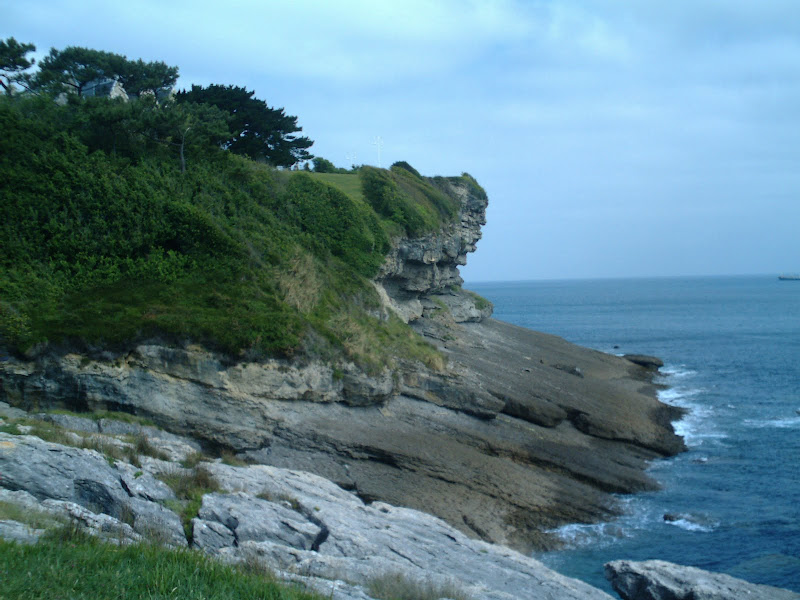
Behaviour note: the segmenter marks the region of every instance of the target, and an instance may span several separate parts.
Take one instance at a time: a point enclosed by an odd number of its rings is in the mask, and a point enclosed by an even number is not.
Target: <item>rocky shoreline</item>
[[[590,522],[616,515],[612,495],[655,488],[644,471],[648,460],[681,451],[683,442],[673,433],[669,421],[681,413],[655,400],[650,382],[651,372],[624,359],[573,346],[560,339],[489,320],[458,325],[441,346],[449,358],[445,374],[416,368],[396,379],[388,374],[371,377],[353,370],[337,381],[330,367],[315,362],[299,366],[280,361],[227,365],[220,358],[202,349],[142,345],[125,355],[103,360],[76,354],[41,356],[31,362],[12,358],[0,364],[0,399],[25,410],[121,411],[150,419],[165,430],[193,438],[213,455],[225,449],[252,463],[305,471],[327,478],[367,502],[381,501],[434,514],[470,536],[524,550],[550,548],[555,541],[546,531],[568,522]]]
[[[376,578],[388,576],[456,592],[460,598],[501,600],[532,597],[552,600],[609,599],[609,595],[582,582],[559,575],[533,559],[508,548],[473,539],[430,514],[381,502],[366,503],[328,480],[308,473],[260,465],[225,464],[237,461],[202,456],[198,442],[112,414],[93,418],[61,413],[27,413],[0,402],[0,512],[10,506],[22,511],[22,517],[0,519],[0,538],[34,544],[48,526],[68,524],[115,544],[154,542],[174,547],[190,547],[231,563],[262,563],[282,579],[302,584],[335,600],[369,600],[368,587]],[[756,600],[799,598],[798,594],[658,561],[635,563],[619,560],[606,566],[608,578],[624,600],[703,599],[723,600],[746,597]],[[203,492],[201,504],[193,512],[185,498],[187,484]]]
[[[154,537],[168,545],[193,547],[230,561],[258,560],[337,599],[368,599],[364,586],[374,575],[398,573],[416,580],[457,581],[469,598],[504,599],[533,597],[550,599],[611,598],[600,590],[550,571],[525,553],[555,547],[559,540],[549,531],[564,523],[604,521],[618,514],[614,496],[656,488],[644,470],[650,460],[679,453],[685,446],[670,424],[683,413],[658,401],[653,380],[659,361],[650,357],[615,357],[491,319],[491,304],[462,288],[458,268],[475,246],[485,219],[486,198],[465,186],[453,188],[462,205],[459,218],[439,232],[417,239],[398,239],[374,285],[381,302],[379,318],[399,317],[439,350],[442,365],[426,364],[403,357],[381,372],[307,355],[293,359],[237,360],[191,344],[166,346],[155,339],[118,352],[39,348],[24,356],[0,355],[0,503],[66,520],[120,544]],[[41,532],[14,519],[0,522],[0,536],[33,542]],[[195,481],[195,513],[180,491]],[[630,598],[649,598],[637,582]],[[652,598],[702,598],[672,594]],[[116,411],[111,420],[100,411]]]
[[[475,248],[485,216],[486,198],[465,184],[453,185],[453,194],[462,202],[459,217],[440,231],[421,238],[398,238],[374,284],[381,299],[381,318],[400,317],[439,350],[442,364],[432,366],[399,356],[394,367],[371,373],[352,363],[335,363],[309,355],[290,360],[237,361],[194,345],[168,346],[152,341],[115,354],[103,349],[90,354],[45,348],[0,362],[0,400],[25,410],[120,411],[147,418],[166,430],[193,438],[213,455],[225,449],[251,462],[312,473],[328,479],[367,502],[380,501],[416,509],[438,517],[469,536],[526,551],[551,548],[559,542],[548,531],[564,523],[601,521],[617,514],[613,494],[635,493],[655,487],[644,471],[648,460],[677,453],[685,447],[670,425],[682,413],[656,400],[652,364],[611,356],[491,319],[491,304],[460,287],[458,267]]]

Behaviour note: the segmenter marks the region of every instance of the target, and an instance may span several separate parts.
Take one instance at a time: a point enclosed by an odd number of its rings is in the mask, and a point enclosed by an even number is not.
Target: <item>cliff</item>
[[[608,518],[616,513],[611,493],[630,493],[655,487],[644,471],[648,459],[678,452],[684,447],[669,424],[679,413],[656,400],[650,381],[652,371],[624,359],[581,348],[553,336],[532,332],[490,319],[491,305],[461,288],[457,268],[475,248],[485,216],[486,196],[470,179],[449,180],[449,193],[460,201],[458,215],[436,231],[417,238],[397,237],[373,283],[380,297],[383,320],[395,313],[438,349],[445,360],[433,365],[399,355],[393,366],[374,373],[352,362],[331,362],[310,354],[293,359],[234,360],[198,346],[141,343],[127,352],[97,354],[44,352],[30,359],[10,357],[0,363],[0,399],[26,410],[65,408],[76,411],[119,410],[148,418],[167,430],[195,438],[210,452],[231,451],[253,463],[309,472],[327,478],[368,503],[376,501],[413,508],[440,517],[467,535],[521,549],[550,547],[554,542],[549,530],[564,523]]]

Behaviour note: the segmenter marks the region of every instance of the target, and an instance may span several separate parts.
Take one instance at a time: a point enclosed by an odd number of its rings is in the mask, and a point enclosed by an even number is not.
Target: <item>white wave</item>
[[[640,530],[646,530],[661,518],[661,513],[648,503],[635,496],[617,497],[622,514],[613,521],[590,524],[568,524],[547,532],[556,534],[569,548],[577,548],[590,546],[597,547],[603,547],[612,545],[620,539],[634,537]]]
[[[689,399],[701,394],[704,390],[697,388],[672,387],[658,392],[658,398],[663,402],[674,405],[688,408],[693,405],[689,404]]]
[[[689,531],[706,533],[714,531],[716,524],[704,524],[691,519],[681,518],[675,520],[665,521],[666,524],[678,527],[685,530]]]
[[[664,376],[670,379],[682,379],[693,375],[697,373],[697,371],[688,368],[684,365],[667,365],[660,370],[660,373]]]
[[[746,426],[754,428],[778,428],[782,429],[789,428],[796,428],[800,427],[800,416],[796,417],[792,417],[779,419],[763,420],[759,420],[745,419],[742,423]]]
[[[697,401],[696,397],[701,395],[706,391],[701,388],[689,388],[677,386],[669,389],[658,391],[658,399],[667,404],[686,409],[686,413],[680,420],[673,422],[673,427],[676,433],[681,436],[689,447],[694,447],[704,444],[706,440],[716,440],[728,438],[727,434],[718,430],[715,425],[716,421],[714,409]]]
[[[616,522],[608,523],[586,524],[570,524],[562,526],[550,532],[556,534],[558,538],[565,542],[568,547],[573,548],[592,546],[606,546],[612,544],[615,540],[620,538],[629,537],[630,535],[620,523]]]

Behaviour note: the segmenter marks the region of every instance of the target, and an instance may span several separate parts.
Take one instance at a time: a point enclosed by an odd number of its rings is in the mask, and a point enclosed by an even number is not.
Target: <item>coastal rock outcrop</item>
[[[438,231],[419,238],[399,238],[395,240],[383,266],[374,282],[384,303],[406,322],[417,320],[425,315],[426,309],[444,304],[449,310],[456,322],[481,320],[491,314],[491,304],[476,306],[475,296],[461,290],[463,282],[457,267],[466,264],[466,255],[476,249],[476,243],[481,237],[481,226],[486,223],[485,211],[489,202],[484,193],[471,189],[464,180],[448,183],[451,195],[459,200],[461,206],[458,217]]]
[[[263,360],[258,362],[235,361],[195,346],[168,347],[150,342],[117,354],[42,353],[30,359],[10,357],[0,363],[0,400],[29,411],[61,407],[75,411],[118,410],[148,418],[164,429],[193,438],[208,451],[228,450],[257,463],[317,474],[356,494],[364,502],[380,501],[431,513],[470,536],[524,550],[548,548],[558,542],[550,530],[567,522],[590,522],[616,515],[614,495],[655,488],[644,470],[648,460],[682,451],[683,444],[670,425],[682,412],[657,401],[651,382],[652,370],[620,358],[568,344],[562,339],[491,320],[491,304],[462,288],[457,268],[474,248],[485,220],[486,196],[461,179],[449,184],[461,202],[459,217],[438,232],[416,239],[397,239],[375,284],[388,311],[395,311],[441,353],[443,366],[436,369],[400,356],[395,369],[370,374],[353,364],[333,365],[314,357]]]
[[[108,460],[98,451],[71,447],[45,441],[35,436],[0,433],[0,468],[2,489],[12,491],[21,490],[40,501],[57,501],[66,515],[83,522],[90,528],[89,520],[95,518],[84,514],[80,507],[87,509],[92,513],[106,515],[129,526],[130,531],[120,527],[127,537],[134,538],[131,534],[148,535],[156,532],[161,540],[171,545],[186,546],[186,541],[180,518],[161,503],[165,500],[174,499],[174,495],[168,487],[150,475],[121,462],[110,465]],[[94,528],[107,529],[106,524],[94,522]]]
[[[369,504],[325,479],[308,473],[265,466],[237,466],[203,460],[191,468],[145,455],[130,455],[140,466],[119,460],[112,461],[98,451],[45,441],[34,435],[0,433],[0,505],[17,507],[24,522],[8,519],[0,521],[0,538],[34,544],[46,528],[67,523],[113,543],[135,543],[148,539],[201,550],[228,562],[261,562],[282,578],[303,583],[339,600],[369,600],[368,588],[375,578],[399,575],[409,581],[455,587],[474,600],[510,600],[531,595],[548,600],[609,600],[610,596],[582,582],[555,573],[537,561],[509,549],[469,538],[438,518],[414,510],[377,502]],[[180,524],[167,524],[156,509],[124,511],[134,497],[160,507],[176,497],[158,478],[177,482],[176,475],[202,472],[205,485],[216,490],[205,493],[195,517],[187,524],[188,541]],[[159,435],[147,435],[151,453],[163,452],[171,443]],[[122,435],[96,434],[108,449],[114,442],[127,443]],[[82,438],[68,429],[58,428],[59,435],[78,444]],[[65,458],[69,456],[75,476],[70,482],[65,475]],[[43,420],[44,415],[29,415],[24,421]],[[139,485],[131,490],[130,473]],[[92,490],[90,495],[76,489]]]
[[[638,562],[620,560],[605,564],[605,576],[624,600],[743,600],[800,600],[800,594],[788,590],[762,585],[753,584],[724,574],[715,573],[658,560]]]

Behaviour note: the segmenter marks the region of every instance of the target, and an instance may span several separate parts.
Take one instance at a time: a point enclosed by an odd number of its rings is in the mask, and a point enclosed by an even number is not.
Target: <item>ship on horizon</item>
[[[800,280],[800,274],[782,274],[778,276],[779,281],[780,280]]]

